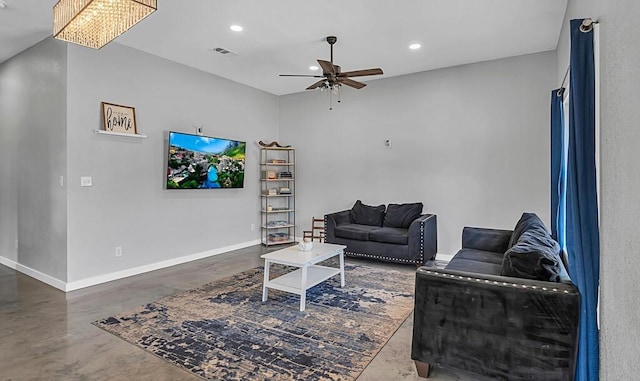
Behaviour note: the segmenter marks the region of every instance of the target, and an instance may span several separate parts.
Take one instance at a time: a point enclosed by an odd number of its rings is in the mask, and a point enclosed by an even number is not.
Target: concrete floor
[[[43,380],[199,380],[201,379],[153,355],[93,326],[91,322],[177,292],[194,288],[209,282],[261,265],[260,255],[266,251],[260,245],[204,259],[72,292],[65,293],[6,267],[0,264],[0,381]],[[410,356],[412,321],[410,316],[359,377],[358,381],[387,380],[419,380]],[[466,381],[471,379],[440,369],[433,369],[429,381]],[[413,276],[414,267],[351,259],[347,262],[363,263],[373,266],[390,266],[407,271],[407,276]]]

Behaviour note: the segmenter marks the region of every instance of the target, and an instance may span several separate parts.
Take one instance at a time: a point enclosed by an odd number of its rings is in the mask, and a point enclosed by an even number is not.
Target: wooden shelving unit
[[[260,190],[261,204],[261,240],[263,245],[267,246],[294,243],[296,230],[295,211],[295,148],[261,148],[260,174],[261,184]],[[290,193],[286,193],[287,188]]]

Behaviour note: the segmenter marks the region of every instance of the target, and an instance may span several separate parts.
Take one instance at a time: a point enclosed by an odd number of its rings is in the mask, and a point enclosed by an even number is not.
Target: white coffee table
[[[340,274],[341,282],[341,287],[345,287],[344,262],[344,250],[347,246],[334,244],[318,243],[314,243],[312,250],[305,252],[301,251],[297,246],[293,246],[283,249],[262,255],[261,258],[265,258],[264,271],[263,291],[262,302],[267,301],[269,288],[300,295],[300,311],[304,311],[306,302],[306,291],[310,288],[336,275]],[[269,279],[269,270],[272,263],[298,267],[298,269],[273,279]],[[339,256],[339,268],[317,265],[318,263],[336,256]]]

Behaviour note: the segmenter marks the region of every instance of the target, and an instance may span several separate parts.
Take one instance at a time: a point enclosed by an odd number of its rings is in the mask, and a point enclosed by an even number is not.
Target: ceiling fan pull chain
[[[329,90],[329,95],[330,105],[329,110],[333,110],[332,105],[332,93],[334,92],[330,91]]]

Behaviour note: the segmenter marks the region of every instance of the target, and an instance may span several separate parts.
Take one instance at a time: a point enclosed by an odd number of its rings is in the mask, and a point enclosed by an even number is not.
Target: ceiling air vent
[[[212,51],[218,53],[222,55],[231,56],[235,56],[238,54],[227,49],[219,47],[216,48],[210,49]]]

